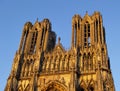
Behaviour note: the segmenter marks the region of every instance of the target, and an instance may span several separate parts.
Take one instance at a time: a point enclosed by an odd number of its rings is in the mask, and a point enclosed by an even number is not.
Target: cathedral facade
[[[72,30],[71,43],[71,47],[69,50],[65,50],[60,41],[60,38],[58,38],[58,43],[56,43],[56,35],[54,31],[52,31],[51,22],[47,19],[42,20],[44,21],[39,22],[38,20],[33,24],[30,22],[25,23],[23,30],[19,48],[14,57],[14,58],[11,71],[6,83],[5,91],[115,91],[114,83],[110,67],[110,60],[108,54],[106,42],[105,37],[105,29],[103,25],[102,15],[98,12],[94,12],[94,14],[90,16],[86,13],[84,17],[83,18],[79,15],[77,14],[73,16],[72,21]]]

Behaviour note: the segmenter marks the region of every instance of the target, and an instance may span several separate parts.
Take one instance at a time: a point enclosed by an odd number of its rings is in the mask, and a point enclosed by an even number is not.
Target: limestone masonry
[[[60,38],[58,38],[58,43],[56,43],[56,35],[54,31],[52,31],[50,22],[48,19],[44,19],[44,20],[40,22],[37,20],[34,25],[30,22],[26,22],[23,28],[23,30],[19,48],[14,57],[14,58],[11,71],[6,83],[5,91],[115,91],[114,83],[110,67],[110,62],[108,54],[106,42],[105,37],[105,29],[103,26],[103,22],[101,14],[98,12],[94,12],[94,14],[90,16],[87,12],[83,18],[79,15],[77,14],[73,16],[72,21],[72,28],[71,47],[69,50],[65,50],[60,41]]]

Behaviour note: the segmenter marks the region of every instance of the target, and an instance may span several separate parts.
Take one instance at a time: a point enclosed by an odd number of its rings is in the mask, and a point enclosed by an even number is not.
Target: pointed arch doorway
[[[47,91],[61,91],[61,90],[54,87],[52,87],[46,90]]]
[[[65,86],[62,84],[58,82],[53,82],[49,83],[46,87],[41,90],[43,91],[67,91],[66,86]]]

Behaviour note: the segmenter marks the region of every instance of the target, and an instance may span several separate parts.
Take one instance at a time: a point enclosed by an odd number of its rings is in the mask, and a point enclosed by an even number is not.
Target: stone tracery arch
[[[67,91],[67,87],[63,84],[57,81],[51,81],[53,82],[49,82],[41,91]]]

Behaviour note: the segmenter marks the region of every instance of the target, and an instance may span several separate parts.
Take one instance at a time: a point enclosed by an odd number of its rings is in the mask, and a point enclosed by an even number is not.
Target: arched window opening
[[[75,39],[74,43],[76,47],[76,43],[77,31],[77,24],[75,24],[74,27],[74,41]]]
[[[80,24],[78,19],[78,29],[80,29]]]
[[[45,29],[42,29],[42,33],[40,42],[40,46],[42,46],[43,42],[44,30]]]
[[[77,30],[77,24],[75,22],[75,30]]]
[[[55,88],[50,88],[45,91],[61,91]]]
[[[98,20],[96,20],[96,30],[98,30]]]
[[[84,47],[88,46],[87,45],[87,32],[86,25],[84,25]]]
[[[27,35],[28,35],[28,31],[24,31],[24,33],[22,45],[21,52],[23,52],[25,46]]]
[[[90,25],[87,21],[84,26],[84,47],[87,48],[85,47],[90,47],[91,45],[90,32]]]
[[[89,48],[91,44],[90,41],[90,37],[88,37],[88,46]]]
[[[66,89],[62,86],[61,85],[56,83],[54,83],[50,84],[47,88],[47,89],[41,91],[66,91]]]
[[[30,53],[34,53],[36,50],[36,44],[38,33],[37,31],[33,33],[31,42]]]
[[[91,42],[90,37],[90,24],[88,24],[88,39],[87,37],[88,41],[88,46],[90,47]]]
[[[88,66],[89,71],[91,68],[91,57],[89,52],[88,55],[88,62],[87,60],[88,64],[87,62]]]
[[[98,41],[98,20],[96,18],[96,33],[97,43]]]

